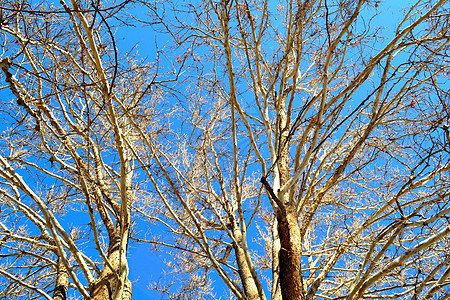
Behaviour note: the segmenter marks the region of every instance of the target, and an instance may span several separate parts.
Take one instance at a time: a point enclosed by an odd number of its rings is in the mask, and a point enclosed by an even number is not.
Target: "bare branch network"
[[[318,0],[290,1],[247,0],[197,1],[53,1],[0,0],[1,135],[0,140],[0,284],[0,299],[131,299],[140,274],[130,272],[130,248],[144,249],[142,260],[154,259],[153,250],[166,260],[164,272],[152,274],[153,282],[140,282],[164,299],[310,300],[315,299],[450,299],[450,133],[450,30],[450,7],[447,0],[418,0],[411,4],[378,0]],[[143,43],[134,45],[136,34]]]

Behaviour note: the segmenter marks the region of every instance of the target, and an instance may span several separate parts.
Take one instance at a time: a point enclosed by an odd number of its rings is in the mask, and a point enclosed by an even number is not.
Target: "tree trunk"
[[[53,295],[53,299],[56,300],[64,300],[67,298],[67,294],[69,281],[69,276],[61,258],[58,258],[57,263],[57,275],[56,282]]]
[[[239,275],[244,288],[245,294],[248,300],[258,300],[262,299],[259,294],[257,286],[253,277],[249,266],[246,259],[244,251],[241,246],[242,242],[242,235],[238,228],[234,230],[236,239],[239,244],[234,246],[237,263],[239,267]]]
[[[304,300],[306,295],[303,283],[301,267],[302,244],[295,202],[290,200],[287,194],[282,194],[277,190],[279,200],[283,208],[276,212],[278,227],[277,225],[280,246],[279,253],[279,277],[282,299],[285,300]],[[282,187],[289,179],[290,175],[290,156],[288,150],[290,146],[289,134],[290,122],[286,114],[285,107],[286,98],[282,98],[279,102],[278,119],[278,129],[280,133],[280,139],[278,143],[279,151],[278,163],[279,177],[279,183],[278,187]]]
[[[120,284],[116,275],[116,274],[120,276],[121,264],[123,269],[124,262],[121,262],[120,257],[120,237],[118,233],[116,238],[110,240],[110,244],[107,257],[111,264],[114,270],[113,272],[106,264],[100,275],[91,289],[91,295],[92,299],[105,300],[113,300],[117,299],[116,296],[117,289]],[[126,275],[126,281],[124,285],[124,290],[122,296],[119,300],[132,300],[132,286],[131,282]]]
[[[279,215],[277,216],[278,228],[278,232],[281,246],[279,254],[279,268],[280,272],[279,276],[282,298],[284,300],[300,300],[305,299],[305,293],[303,287],[303,281],[301,267],[301,245],[300,232],[297,217],[295,211],[290,211],[286,211],[286,216]]]

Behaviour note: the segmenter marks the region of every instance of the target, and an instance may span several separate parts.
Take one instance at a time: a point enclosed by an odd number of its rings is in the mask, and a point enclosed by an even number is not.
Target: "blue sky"
[[[164,261],[172,258],[163,252],[157,253],[151,251],[151,246],[146,244],[138,244],[131,242],[129,249],[130,280],[135,281],[133,295],[133,299],[155,299],[159,296],[157,293],[148,289],[150,281],[157,281],[161,278],[164,279]],[[145,58],[150,63],[156,59],[156,43],[159,49],[164,49],[172,43],[170,36],[157,33],[148,26],[144,27],[138,24],[133,24],[136,26],[122,27],[118,28],[115,35],[119,52],[123,58],[127,51],[131,50],[139,55],[139,57]],[[381,13],[372,20],[372,25],[386,27],[383,31],[383,36],[389,39],[394,33],[395,26],[397,21],[402,15],[401,7],[406,5],[404,1],[384,1],[379,3],[378,10]],[[78,216],[76,219],[73,215],[68,215],[66,222],[67,226],[79,222]],[[220,296],[224,287],[219,278],[215,278],[218,287],[216,291]],[[12,99],[7,90],[1,90],[0,95],[3,99]],[[137,229],[143,231],[147,230],[155,230],[162,231],[161,228],[144,227]],[[180,54],[168,53],[169,59],[174,59]],[[142,12],[139,8],[134,10],[138,17]],[[162,62],[169,65],[171,61],[163,59]],[[171,66],[163,66],[163,68],[169,69]],[[368,14],[364,10],[362,14]],[[271,2],[272,5],[278,2]],[[252,239],[251,235],[248,239]]]
[[[149,280],[157,280],[164,276],[164,260],[171,258],[163,253],[156,253],[149,251],[150,247],[147,245],[135,245],[129,248],[130,258],[130,276],[131,280],[138,280],[134,286],[134,296],[138,299],[143,299],[146,297],[156,298],[157,292],[147,290]],[[135,49],[140,57],[146,57],[150,62],[156,58],[156,50],[155,43],[157,43],[159,49],[164,49],[166,45],[171,45],[170,36],[154,32],[151,27],[142,27],[138,25],[135,27],[121,27],[117,32],[118,42],[119,48],[122,53],[131,47],[137,45]],[[401,17],[401,8],[406,4],[402,1],[385,1],[379,4],[378,10],[380,14],[372,19],[370,25],[384,27],[383,35],[387,40],[393,36],[395,27],[398,18]],[[221,281],[220,278],[216,278],[217,287],[216,292],[220,293],[220,289],[226,288]],[[270,2],[271,6],[280,2]],[[368,13],[363,11],[363,15]],[[271,293],[266,291],[267,295]]]

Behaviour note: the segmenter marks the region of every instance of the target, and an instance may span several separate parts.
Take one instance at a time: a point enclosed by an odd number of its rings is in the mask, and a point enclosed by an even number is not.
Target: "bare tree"
[[[5,133],[0,157],[2,185],[2,248],[5,258],[2,262],[2,275],[9,283],[2,296],[9,299],[16,298],[31,299],[37,296],[49,299],[66,299],[70,288],[75,288],[84,299],[131,299],[132,288],[128,275],[127,250],[131,226],[131,204],[134,198],[133,172],[128,148],[124,140],[127,129],[123,116],[125,109],[133,108],[135,100],[145,95],[141,82],[146,82],[149,66],[127,65],[127,61],[119,61],[114,36],[109,22],[126,3],[112,4],[104,9],[100,3],[85,4],[61,1],[58,8],[51,3],[3,2],[1,30],[3,39],[3,56],[0,64],[7,87],[14,98],[13,102],[3,102],[2,109]],[[87,248],[82,246],[87,240],[97,252],[94,256],[86,254]],[[72,227],[73,219],[82,221]],[[114,102],[120,102],[120,108]]]
[[[410,7],[403,7],[394,28],[383,30],[372,25],[372,17],[382,12],[384,4],[379,1],[288,1],[275,4],[268,1],[205,1],[200,3],[183,5],[168,2],[149,4],[151,23],[174,38],[178,56],[176,60],[185,71],[189,86],[178,93],[185,111],[182,162],[155,148],[153,157],[165,156],[159,164],[164,169],[167,181],[173,181],[170,189],[159,195],[168,211],[164,223],[173,234],[167,242],[178,253],[176,273],[215,270],[237,299],[390,298],[430,297],[446,291],[448,265],[447,250],[449,229],[447,220],[448,184],[447,93],[448,59],[448,12],[445,7],[446,1],[419,1]],[[208,282],[207,275],[188,277],[199,286]]]
[[[1,147],[1,234],[2,262],[0,273],[7,286],[1,297],[64,299],[70,294],[88,299],[131,299],[132,289],[128,274],[127,249],[130,239],[171,252],[173,259],[168,265],[173,281],[153,286],[169,299],[207,299],[228,296],[239,299],[412,299],[447,298],[450,272],[449,243],[449,113],[448,108],[449,22],[447,1],[418,1],[399,12],[393,28],[376,28],[372,19],[383,15],[383,1],[306,1],[275,3],[256,1],[140,2],[149,14],[134,15],[134,20],[149,26],[172,40],[158,51],[154,65],[138,64],[139,58],[125,57],[117,50],[115,27],[127,22],[127,11],[132,3],[83,3],[73,0],[58,7],[46,3],[2,2],[3,55],[0,66],[14,102],[3,102],[2,115],[6,128]],[[73,228],[67,211],[76,212],[81,223]],[[226,294],[212,283],[220,278],[226,287]],[[97,253],[90,253],[88,245],[94,245]]]

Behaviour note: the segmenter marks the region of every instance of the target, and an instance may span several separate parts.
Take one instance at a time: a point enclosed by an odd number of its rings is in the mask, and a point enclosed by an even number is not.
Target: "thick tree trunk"
[[[116,294],[119,283],[117,277],[114,273],[109,267],[105,265],[104,269],[102,270],[101,274],[91,289],[91,295],[92,299],[105,300],[116,300]],[[120,255],[120,239],[119,235],[115,238],[110,240],[110,245],[107,256],[116,274],[119,274],[120,269],[123,268],[124,262],[121,262]],[[120,300],[132,300],[132,285],[127,276],[124,289],[122,296]]]
[[[300,300],[305,299],[305,294],[303,286],[303,281],[301,267],[301,246],[300,231],[297,218],[295,211],[287,211],[285,216],[277,215],[278,228],[278,232],[280,240],[279,265],[279,269],[280,271],[279,276],[282,298],[284,300]]]
[[[57,275],[56,282],[53,295],[53,299],[56,300],[64,300],[67,298],[67,294],[69,281],[69,276],[67,271],[63,263],[61,258],[59,258],[57,262]]]
[[[297,210],[295,202],[288,198],[288,194],[281,194],[277,189],[278,197],[283,208],[276,212],[278,226],[277,227],[280,246],[279,255],[279,277],[282,299],[285,300],[304,300],[306,295],[302,276],[301,265],[302,245],[301,241],[300,228],[298,223]],[[278,146],[280,150],[278,159],[279,181],[278,187],[282,187],[289,180],[290,174],[290,156],[288,151],[289,147],[289,134],[290,122],[287,117],[285,110],[285,100],[284,98],[279,101],[278,122],[278,129],[280,133],[280,140]]]

